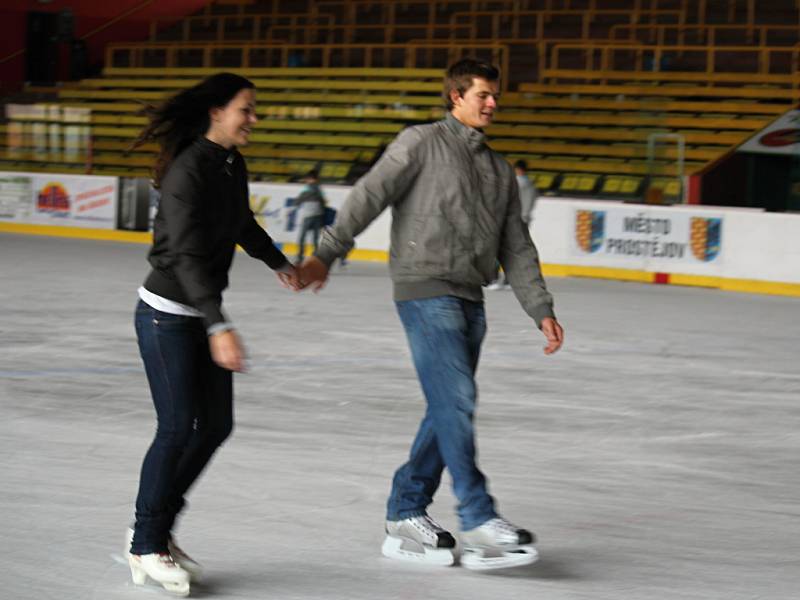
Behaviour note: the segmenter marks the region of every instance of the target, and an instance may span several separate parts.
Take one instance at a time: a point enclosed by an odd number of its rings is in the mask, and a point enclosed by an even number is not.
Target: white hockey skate
[[[166,553],[154,553],[145,555],[129,555],[129,562],[133,583],[137,585],[144,585],[148,577],[163,586],[165,590],[173,594],[184,597],[190,594],[190,580],[189,573],[183,569]]]
[[[168,550],[174,561],[182,568],[189,573],[191,582],[198,582],[202,580],[203,569],[202,565],[193,559],[177,545],[174,538],[170,537],[168,544]],[[127,561],[131,557],[130,550],[132,543],[134,532],[133,528],[128,528],[126,532],[124,550],[124,556]]]
[[[382,553],[385,557],[426,564],[441,566],[449,566],[455,563],[455,547],[456,543],[454,537],[426,514],[397,521],[386,521],[386,528],[387,535],[382,547]]]
[[[516,567],[531,564],[537,561],[539,557],[538,553],[534,545],[535,539],[532,533],[516,526],[501,517],[496,517],[471,530],[462,532],[461,537],[462,552],[461,563],[465,568],[476,570],[484,570]]]

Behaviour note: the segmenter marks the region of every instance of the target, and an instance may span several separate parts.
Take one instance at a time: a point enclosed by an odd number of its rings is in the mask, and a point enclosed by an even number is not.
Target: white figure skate
[[[462,550],[461,563],[464,567],[474,570],[484,570],[516,567],[531,564],[537,561],[539,557],[538,553],[534,545],[535,539],[532,533],[516,526],[501,517],[496,517],[471,530],[462,532],[461,537]]]
[[[170,537],[168,544],[168,549],[175,562],[182,568],[189,573],[191,582],[198,582],[202,580],[203,569],[202,565],[192,558],[178,546],[174,538]]]
[[[175,595],[184,597],[190,594],[190,577],[188,572],[183,569],[166,553],[154,553],[145,555],[137,555],[131,554],[128,559],[133,582],[137,585],[144,585],[148,577],[163,586],[165,590]]]
[[[203,569],[202,565],[193,559],[177,545],[174,538],[170,537],[168,544],[168,550],[174,561],[190,575],[190,581],[195,582],[201,581],[202,577]],[[130,550],[132,543],[134,532],[133,528],[128,528],[126,532],[124,550],[124,557],[127,561],[130,557]]]
[[[387,535],[382,547],[382,553],[385,557],[420,563],[442,566],[448,566],[455,563],[455,538],[426,514],[397,521],[386,521],[386,528]]]

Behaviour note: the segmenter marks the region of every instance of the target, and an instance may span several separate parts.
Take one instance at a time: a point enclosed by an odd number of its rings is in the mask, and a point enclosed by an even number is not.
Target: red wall
[[[143,4],[144,0],[54,0],[43,5],[36,0],[3,0],[0,6],[0,60],[25,47],[26,39],[27,13],[31,11],[40,12],[58,12],[69,7],[74,15],[75,37],[80,38],[87,33],[131,9]],[[90,63],[102,63],[105,45],[110,42],[143,41],[148,37],[150,19],[157,17],[182,17],[193,13],[207,5],[210,0],[155,0],[132,15],[86,40],[89,48]],[[14,59],[0,63],[0,80],[4,89],[12,88],[23,82],[25,57],[21,55]]]

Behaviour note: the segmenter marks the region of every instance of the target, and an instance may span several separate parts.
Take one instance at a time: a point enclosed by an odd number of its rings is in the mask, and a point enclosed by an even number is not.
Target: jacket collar
[[[209,157],[216,163],[221,164],[229,171],[236,157],[237,151],[235,146],[229,149],[226,148],[210,140],[204,136],[199,136],[195,142],[205,155]]]
[[[449,111],[445,116],[444,123],[447,128],[458,137],[466,142],[472,152],[479,152],[485,147],[487,138],[482,130],[472,128],[464,124],[454,117]]]

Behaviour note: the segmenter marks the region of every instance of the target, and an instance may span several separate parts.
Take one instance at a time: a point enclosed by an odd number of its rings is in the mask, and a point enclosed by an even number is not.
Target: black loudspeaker
[[[27,24],[26,49],[26,64],[25,77],[26,81],[36,84],[53,84],[57,79],[59,53],[58,40],[60,15],[54,13],[36,12],[28,12]]]
[[[89,70],[89,63],[88,50],[85,41],[76,39],[70,43],[69,74],[69,79],[74,81],[82,79],[88,76]]]
[[[57,26],[57,33],[58,41],[65,42],[71,42],[74,37],[74,16],[71,9],[63,9],[58,13]]]

